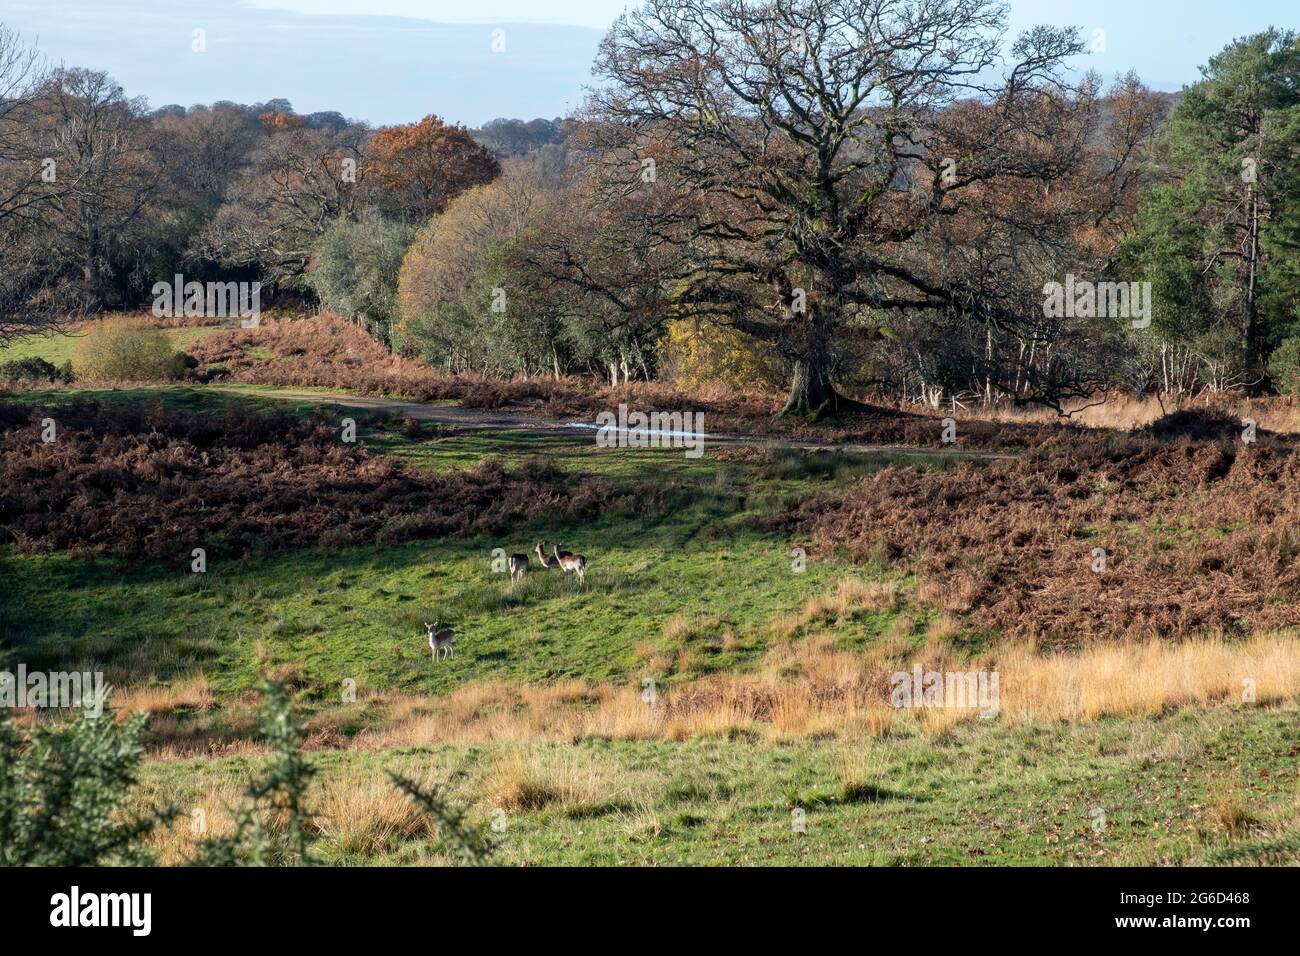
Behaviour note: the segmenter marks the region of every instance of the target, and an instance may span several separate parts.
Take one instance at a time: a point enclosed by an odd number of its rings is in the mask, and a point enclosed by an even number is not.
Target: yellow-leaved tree
[[[712,323],[687,318],[670,322],[661,347],[663,373],[685,391],[695,391],[709,384],[718,383],[740,389],[781,389],[786,375],[779,357],[769,346],[739,331]]]

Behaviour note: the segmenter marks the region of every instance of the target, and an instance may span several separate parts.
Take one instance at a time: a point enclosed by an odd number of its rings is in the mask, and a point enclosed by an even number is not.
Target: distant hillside
[[[292,102],[303,115],[329,110],[378,126],[413,122],[435,110],[447,120],[474,127],[500,116],[552,117],[564,114],[579,104],[603,31],[593,28],[532,23],[441,24],[421,19],[369,16],[317,16],[247,6],[230,0],[205,1],[199,14],[188,4],[148,3],[148,14],[90,0],[66,0],[57,11],[36,6],[2,11],[3,22],[26,35],[41,38],[42,51],[52,60],[110,72],[125,88],[147,96],[154,106],[228,101],[251,103],[263,101],[270,90]],[[55,29],[59,18],[73,18],[87,26],[77,31]],[[203,29],[206,53],[193,52],[194,30]]]

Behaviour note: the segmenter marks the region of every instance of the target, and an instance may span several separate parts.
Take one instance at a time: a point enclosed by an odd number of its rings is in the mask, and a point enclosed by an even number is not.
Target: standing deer
[[[559,550],[558,545],[553,545],[553,561],[567,574],[576,574],[580,584],[585,585],[586,560],[584,555]]]
[[[544,552],[544,542],[538,542],[534,549],[539,561],[544,569],[548,569],[557,566],[556,561]]]
[[[528,570],[529,566],[529,559],[527,554],[514,554],[509,557],[509,568],[512,588],[524,577]]]
[[[452,655],[453,649],[454,633],[452,629],[438,629],[438,620],[431,624],[425,621],[425,626],[428,632],[428,640],[433,660],[439,660],[439,651],[444,652],[440,655],[444,658]]]

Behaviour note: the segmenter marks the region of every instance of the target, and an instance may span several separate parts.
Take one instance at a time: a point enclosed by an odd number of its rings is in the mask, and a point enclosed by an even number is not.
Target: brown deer
[[[509,567],[512,589],[526,574],[529,567],[529,559],[527,554],[514,554],[509,556]]]
[[[566,574],[576,574],[580,585],[585,585],[586,561],[585,556],[566,551],[561,551],[557,545],[553,545],[552,555],[554,563],[558,565]]]
[[[557,561],[544,552],[544,542],[538,542],[534,549],[538,559],[544,569],[550,569],[557,566]]]
[[[445,658],[453,654],[453,643],[455,636],[452,629],[438,629],[439,622],[435,621],[432,625],[424,621],[428,634],[428,640],[433,660],[438,660],[441,652],[441,657]]]

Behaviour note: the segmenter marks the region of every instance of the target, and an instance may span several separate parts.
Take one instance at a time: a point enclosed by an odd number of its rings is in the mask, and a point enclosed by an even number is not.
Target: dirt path
[[[405,416],[418,420],[435,422],[469,428],[555,435],[563,433],[581,435],[584,430],[594,430],[594,423],[541,417],[515,411],[466,408],[458,405],[416,402],[336,392],[250,386],[222,389],[268,398]],[[855,453],[982,460],[1007,460],[1016,458],[1014,454],[909,446],[842,443],[832,444],[775,437],[706,432],[703,442],[737,446],[845,451]]]

